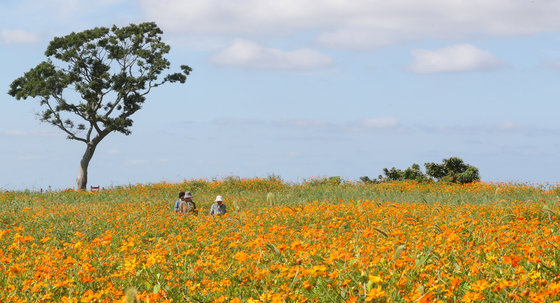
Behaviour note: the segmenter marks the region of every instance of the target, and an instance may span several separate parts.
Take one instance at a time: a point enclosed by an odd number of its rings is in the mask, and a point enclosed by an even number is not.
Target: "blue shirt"
[[[176,201],[174,206],[174,210],[177,212],[179,211],[179,207],[181,202],[183,201],[179,199],[179,200]]]
[[[218,203],[214,203],[211,207],[209,215],[222,215],[226,213],[226,205],[222,203],[220,206]]]

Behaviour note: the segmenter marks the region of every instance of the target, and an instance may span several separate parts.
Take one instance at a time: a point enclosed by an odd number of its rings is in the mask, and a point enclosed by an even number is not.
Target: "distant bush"
[[[439,181],[454,183],[461,183],[461,184],[474,182],[480,180],[479,169],[471,165],[467,164],[461,159],[457,157],[451,157],[443,160],[443,163],[439,164],[431,162],[429,163],[425,163],[426,173],[422,172],[419,164],[414,164],[410,167],[404,170],[398,169],[394,167],[390,169],[386,168],[382,169],[385,176],[379,175],[377,179],[371,179],[367,176],[360,177],[361,183],[369,184],[390,181],[405,181],[405,180],[418,182]]]
[[[280,175],[274,174],[269,174],[267,177],[268,180],[270,181],[281,182],[283,181]]]
[[[443,181],[455,183],[469,183],[481,180],[480,179],[479,172],[478,168],[468,164],[464,163],[463,160],[457,157],[452,157],[444,160],[443,159],[443,163],[439,164],[433,163],[425,163],[426,170],[426,174],[431,177],[439,181]]]
[[[343,183],[343,179],[339,176],[329,176],[331,177],[313,178],[309,179],[305,182],[311,185],[339,185]]]
[[[362,176],[361,178],[360,176],[360,181],[365,184],[374,184],[379,183],[379,180],[375,179],[376,178],[372,179],[371,179],[367,176]],[[382,177],[381,175],[380,177]]]
[[[404,170],[396,169],[394,166],[390,169],[384,168],[383,171],[385,175],[385,180],[396,181],[401,181],[408,180],[421,182],[429,180],[428,178],[421,170],[419,164],[413,164],[412,166]]]

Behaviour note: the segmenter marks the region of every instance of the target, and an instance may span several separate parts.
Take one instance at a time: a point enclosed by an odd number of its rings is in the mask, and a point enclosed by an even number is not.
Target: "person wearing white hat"
[[[223,197],[221,196],[217,196],[215,200],[215,203],[211,206],[209,215],[222,215],[226,213],[226,207],[224,203],[223,205]]]

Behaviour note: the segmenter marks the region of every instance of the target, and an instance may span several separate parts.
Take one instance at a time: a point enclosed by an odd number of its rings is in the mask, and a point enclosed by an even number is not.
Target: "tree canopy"
[[[162,41],[162,30],[153,22],[121,27],[114,26],[110,28],[100,27],[55,38],[51,41],[45,53],[47,60],[42,62],[12,82],[8,93],[17,99],[38,98],[42,109],[38,114],[39,120],[53,125],[65,132],[68,139],[80,141],[88,144],[81,163],[80,172],[85,169],[85,180],[78,180],[78,187],[84,189],[87,182],[87,165],[98,143],[111,132],[118,132],[129,136],[133,122],[131,116],[141,108],[152,88],[175,82],[184,83],[192,70],[188,65],[181,65],[181,72],[163,75],[164,71],[170,68],[170,61],[164,56],[170,52],[170,46]]]
[[[394,167],[390,169],[384,167],[383,172],[385,176],[379,175],[378,179],[370,179],[369,177],[365,176],[360,177],[360,180],[365,183],[371,183],[387,181],[401,181],[408,180],[420,182],[431,181],[441,181],[455,183],[468,183],[475,182],[480,180],[479,169],[471,165],[467,164],[461,159],[457,157],[451,157],[443,160],[442,163],[436,163],[432,162],[424,164],[427,173],[422,172],[419,164],[414,164],[410,167],[404,170],[398,169]]]

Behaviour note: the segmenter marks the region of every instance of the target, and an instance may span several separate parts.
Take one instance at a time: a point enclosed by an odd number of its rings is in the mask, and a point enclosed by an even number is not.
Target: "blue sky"
[[[9,83],[42,61],[50,39],[94,27],[154,21],[164,30],[164,40],[171,45],[170,59],[173,69],[188,63],[194,71],[185,85],[169,85],[153,90],[142,110],[136,113],[131,136],[113,133],[100,143],[89,167],[89,184],[105,186],[230,176],[259,177],[275,174],[292,181],[321,176],[340,176],[351,181],[365,175],[376,177],[386,167],[406,168],[413,163],[437,162],[454,155],[479,168],[483,181],[556,182],[560,179],[556,169],[560,166],[560,126],[558,121],[560,84],[560,1],[487,0],[483,1],[444,0],[402,1],[361,0],[349,1],[323,0],[97,0],[25,0],[0,2],[0,83],[6,93],[0,95],[0,189],[74,188],[84,143],[66,140],[62,132],[37,120],[34,114],[40,110],[37,100],[18,101],[7,94]]]

